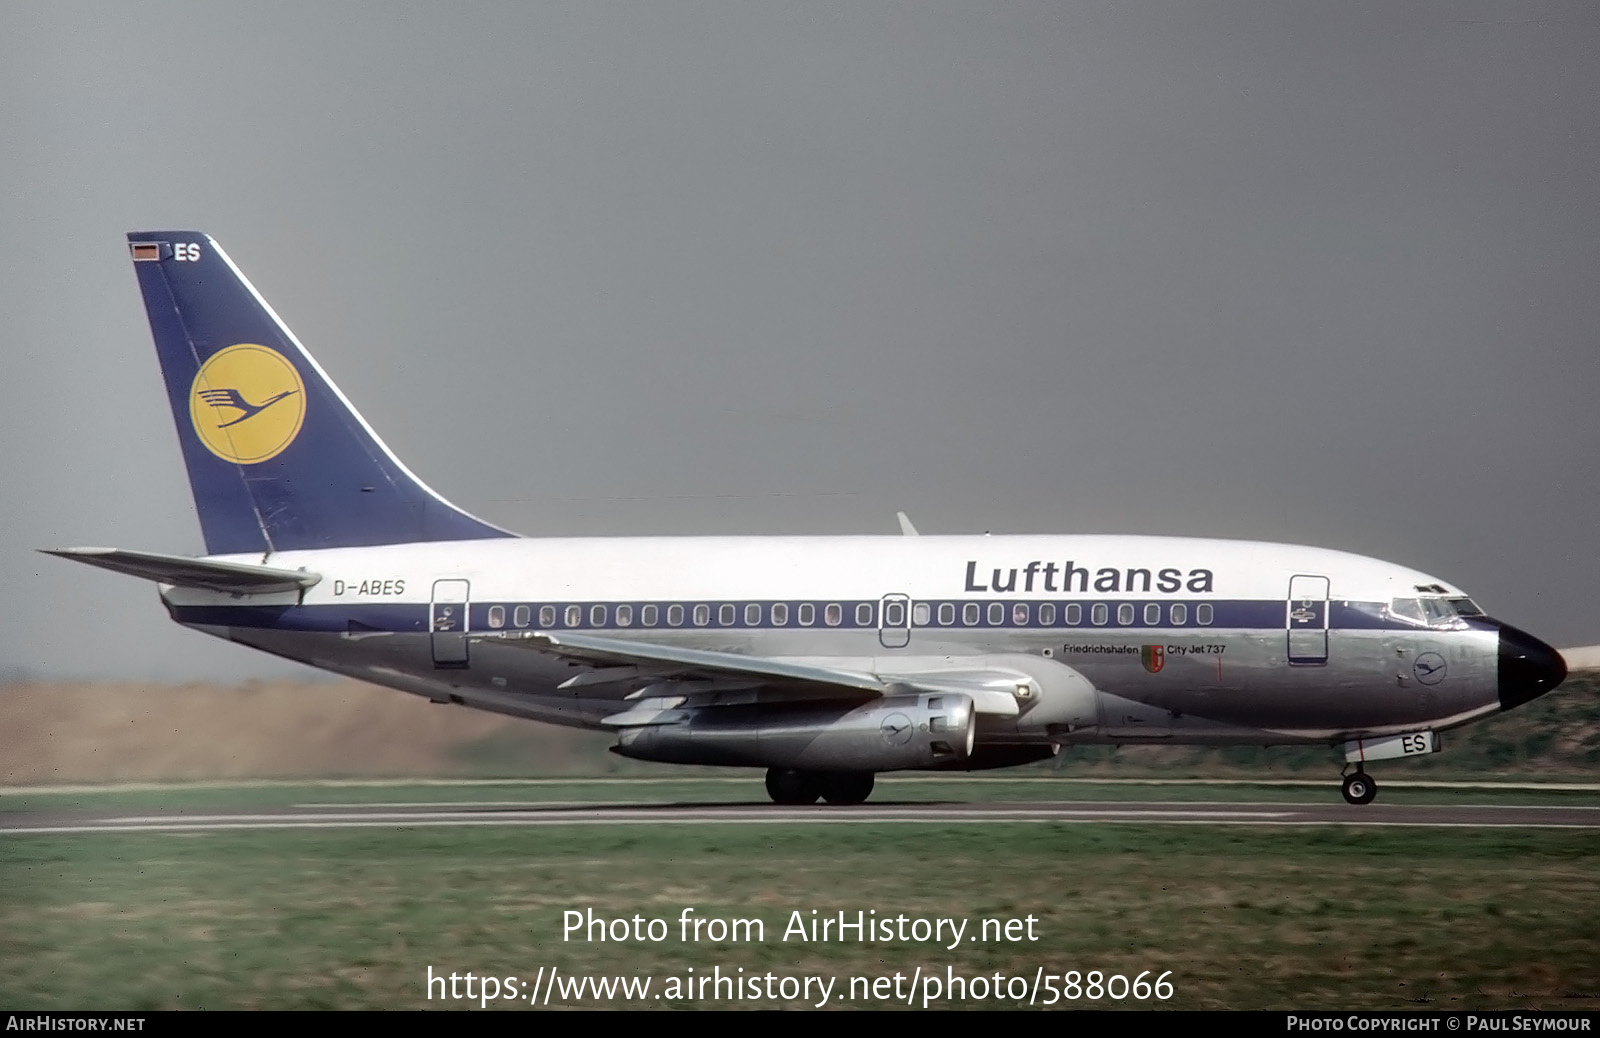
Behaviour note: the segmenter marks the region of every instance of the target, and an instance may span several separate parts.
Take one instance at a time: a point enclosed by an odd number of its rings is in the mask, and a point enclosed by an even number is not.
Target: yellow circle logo
[[[276,456],[295,439],[303,423],[306,405],[304,384],[295,368],[277,351],[258,344],[238,344],[222,349],[207,360],[194,379],[190,396],[190,409],[193,426],[206,447],[224,460],[253,465]]]

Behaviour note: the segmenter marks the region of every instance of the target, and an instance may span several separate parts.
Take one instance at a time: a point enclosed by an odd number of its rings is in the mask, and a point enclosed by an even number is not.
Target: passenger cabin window
[[[550,605],[540,606],[539,615],[539,623],[541,628],[549,629],[555,625],[556,615],[556,610],[554,606]]]
[[[1184,626],[1187,622],[1187,608],[1185,604],[1181,603],[1175,603],[1170,608],[1170,618],[1172,626]]]
[[[842,622],[843,614],[842,606],[837,603],[830,603],[825,606],[824,614],[824,618],[826,625],[832,627],[837,626]]]
[[[884,604],[884,627],[902,627],[906,625],[906,610],[904,602],[896,600]]]
[[[1109,606],[1103,602],[1093,604],[1091,611],[1091,622],[1096,626],[1103,626],[1109,621]]]
[[[1081,623],[1081,606],[1077,603],[1069,603],[1065,608],[1065,621],[1068,626],[1079,626]]]
[[[574,605],[566,607],[565,616],[566,627],[575,628],[580,626],[582,621],[582,606]]]
[[[913,624],[917,626],[925,626],[929,624],[931,619],[931,609],[929,604],[925,602],[916,602],[912,608],[912,614]]]
[[[988,623],[992,626],[998,626],[1004,624],[1005,614],[1005,607],[1003,603],[998,602],[994,602],[989,604],[988,613]]]
[[[1127,626],[1133,624],[1135,613],[1135,609],[1132,603],[1125,602],[1118,605],[1117,617],[1119,625]]]
[[[680,604],[670,604],[667,610],[667,621],[670,626],[674,627],[678,627],[682,625],[684,621],[684,606]]]
[[[855,608],[856,625],[863,627],[872,626],[873,620],[873,608],[871,604],[867,603],[860,603]]]
[[[1196,611],[1196,621],[1199,625],[1208,626],[1212,624],[1213,618],[1213,606],[1208,603],[1204,603],[1197,606]]]
[[[592,627],[604,627],[606,623],[607,606],[602,605],[596,605],[591,608],[590,613],[590,622]]]
[[[718,622],[720,626],[730,626],[734,624],[737,611],[735,606],[731,604],[724,604],[719,607],[718,614]]]
[[[657,624],[659,611],[657,606],[653,604],[642,606],[641,613],[641,622],[643,626],[650,627],[655,627]]]
[[[706,626],[710,620],[710,606],[703,603],[697,604],[693,607],[693,622],[695,626]]]
[[[963,624],[967,626],[973,626],[979,623],[981,611],[980,606],[976,603],[966,603],[963,607]]]
[[[815,619],[815,607],[813,603],[806,602],[799,605],[798,610],[798,618],[800,625],[808,627],[814,625]]]
[[[633,607],[630,605],[620,605],[616,607],[615,616],[616,622],[619,627],[626,627],[631,626],[633,618]]]
[[[1144,623],[1148,626],[1154,626],[1160,623],[1161,608],[1159,604],[1153,603],[1148,603],[1144,609]]]
[[[785,603],[774,603],[771,608],[771,618],[773,626],[785,626],[788,622],[789,606]]]
[[[489,627],[497,629],[503,627],[505,622],[505,610],[503,606],[496,605],[490,607],[488,611],[488,623]]]
[[[761,621],[761,608],[759,604],[751,603],[746,605],[745,610],[745,625],[751,627],[756,627],[760,625]]]
[[[938,623],[947,626],[953,624],[955,620],[955,607],[954,603],[948,602],[939,603],[938,610]]]
[[[519,628],[525,628],[530,626],[531,616],[531,608],[527,605],[520,605],[515,607],[513,614],[513,621],[515,626]]]
[[[1018,603],[1013,606],[1012,617],[1012,623],[1016,626],[1027,626],[1029,619],[1029,608],[1027,604],[1023,603]]]
[[[1056,606],[1052,603],[1042,603],[1038,610],[1039,624],[1043,626],[1054,626],[1056,618]]]

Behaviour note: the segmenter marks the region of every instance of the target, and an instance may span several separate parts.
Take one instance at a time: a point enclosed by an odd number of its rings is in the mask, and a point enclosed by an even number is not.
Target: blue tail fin
[[[130,232],[128,240],[170,399],[208,554],[228,554],[513,536],[455,508],[410,473],[381,441],[218,245],[207,235],[188,231]]]

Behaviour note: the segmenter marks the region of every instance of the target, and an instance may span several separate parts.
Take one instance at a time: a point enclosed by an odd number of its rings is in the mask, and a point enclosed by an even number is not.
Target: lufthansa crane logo
[[[902,746],[910,742],[914,733],[914,726],[912,721],[905,713],[896,712],[883,719],[880,723],[880,734],[890,746]]]
[[[301,429],[306,409],[304,385],[295,367],[277,351],[262,345],[245,343],[229,346],[210,357],[196,375],[190,393],[191,421],[202,443],[219,458],[242,464],[256,464],[276,456],[292,443]]]
[[[1435,685],[1443,681],[1447,672],[1447,664],[1445,658],[1437,652],[1423,652],[1416,657],[1413,664],[1414,675],[1419,682],[1425,685]]]

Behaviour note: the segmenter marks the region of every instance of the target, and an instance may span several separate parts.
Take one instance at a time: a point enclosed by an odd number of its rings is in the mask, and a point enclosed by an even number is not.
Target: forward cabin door
[[[469,581],[462,579],[440,579],[433,583],[430,624],[433,662],[436,668],[465,668],[468,664],[469,602]]]
[[[1289,665],[1312,666],[1325,665],[1328,661],[1329,595],[1329,578],[1315,575],[1297,575],[1291,578],[1286,609],[1287,653]]]

